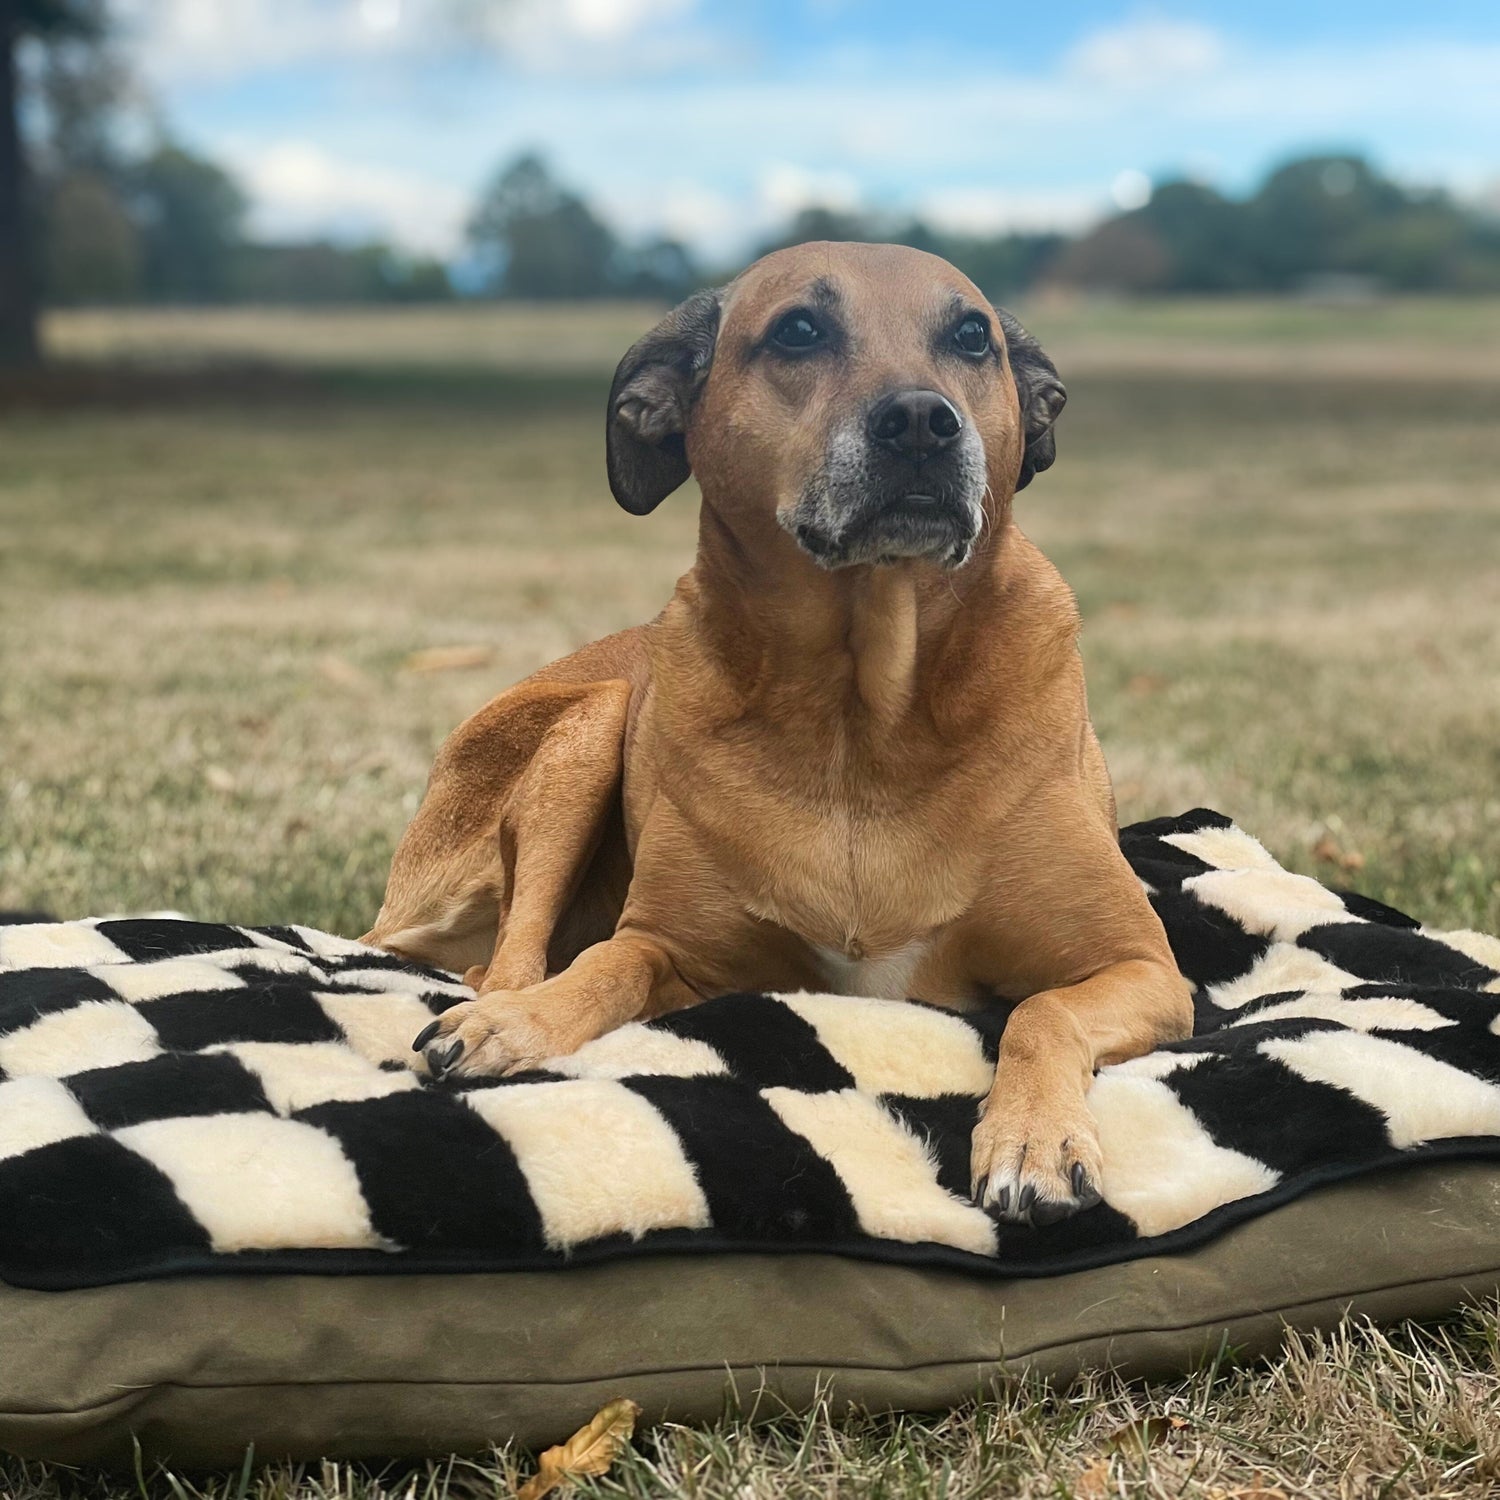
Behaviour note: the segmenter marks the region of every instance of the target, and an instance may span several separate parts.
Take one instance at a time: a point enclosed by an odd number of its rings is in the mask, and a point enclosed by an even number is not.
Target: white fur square
[[[53,1077],[29,1076],[0,1082],[0,1160],[21,1155],[37,1148],[70,1138],[94,1133],[96,1128],[67,1088]]]
[[[1278,864],[1260,842],[1236,826],[1225,828],[1207,827],[1191,832],[1165,834],[1161,840],[1219,869],[1259,868],[1269,870],[1280,870]]]
[[[27,1027],[0,1038],[0,1069],[13,1076],[29,1074],[62,1077],[98,1068],[145,1060],[162,1051],[157,1033],[133,1005],[122,1001],[88,1001],[64,1010],[43,1015]]]
[[[1159,1235],[1189,1223],[1223,1204],[1269,1190],[1279,1179],[1278,1174],[1257,1159],[1217,1145],[1165,1082],[1117,1066],[1099,1073],[1091,1087],[1087,1103],[1098,1125],[1103,1156],[1102,1192],[1111,1206],[1130,1216],[1143,1236]]]
[[[229,990],[245,987],[243,980],[223,967],[202,958],[179,957],[140,963],[101,965],[89,969],[94,976],[110,986],[122,999],[135,1003],[184,992]]]
[[[986,1057],[976,1031],[958,1017],[904,1001],[803,993],[775,997],[812,1026],[824,1048],[853,1076],[857,1088],[870,1094],[897,1093],[915,1097],[936,1097],[954,1092],[985,1096],[993,1083],[994,1066]]]
[[[1238,1009],[1248,1001],[1266,995],[1289,991],[1338,991],[1364,982],[1316,953],[1292,943],[1275,943],[1249,970],[1230,981],[1207,987],[1207,996],[1216,1006],[1226,1009]]]
[[[451,995],[456,1003],[474,997],[474,991],[458,980],[436,980],[424,974],[379,967],[366,968],[340,968],[337,972],[337,984],[376,992],[403,993],[414,995],[431,994]]]
[[[320,957],[334,959],[364,955],[374,957],[380,955],[380,951],[358,941],[300,925],[295,925],[290,929],[307,943],[312,952]]]
[[[412,1041],[435,1018],[429,1008],[413,995],[398,992],[345,994],[319,990],[314,997],[322,1009],[342,1030],[349,1046],[362,1057],[373,1063],[390,1061],[418,1071],[426,1071],[426,1064],[412,1049]]]
[[[861,1228],[870,1235],[907,1242],[933,1242],[981,1254],[994,1254],[997,1244],[995,1227],[988,1215],[966,1199],[956,1198],[939,1184],[935,1163],[927,1146],[873,1099],[852,1090],[812,1093],[786,1088],[763,1089],[762,1095],[788,1128],[804,1138],[839,1175],[849,1193]]]
[[[709,1227],[709,1206],[677,1136],[665,1119],[642,1097],[610,1079],[583,1079],[560,1082],[509,1085],[466,1093],[465,1101],[511,1145],[541,1216],[547,1244],[560,1249],[609,1234],[624,1233],[636,1238],[654,1229]]]
[[[1285,942],[1294,941],[1313,926],[1354,920],[1337,895],[1312,879],[1280,869],[1253,868],[1237,870],[1217,870],[1185,880],[1184,890],[1233,918],[1246,931]]]
[[[579,1078],[622,1078],[634,1076],[667,1076],[684,1077],[726,1074],[728,1070],[721,1056],[706,1042],[637,1024],[623,1026],[584,1045],[577,1052],[550,1060],[548,1069]]]
[[[103,963],[128,963],[128,955],[90,924],[77,922],[0,925],[0,968],[63,967],[83,967]]]
[[[418,1087],[418,1078],[411,1072],[395,1073],[383,1070],[342,1043],[287,1043],[241,1042],[204,1049],[233,1056],[258,1078],[270,1104],[284,1116],[320,1103],[376,1098]]]
[[[1500,1135],[1500,1088],[1400,1043],[1364,1033],[1321,1031],[1298,1038],[1263,1041],[1258,1050],[1278,1059],[1305,1078],[1337,1086],[1382,1111],[1393,1145],[1402,1148],[1450,1137]]]
[[[112,1132],[117,1140],[154,1164],[171,1180],[174,1190],[209,1233],[214,1249],[220,1253],[294,1246],[301,1248],[387,1248],[373,1229],[355,1170],[334,1137],[312,1126],[265,1113],[228,1113],[149,1121]]]

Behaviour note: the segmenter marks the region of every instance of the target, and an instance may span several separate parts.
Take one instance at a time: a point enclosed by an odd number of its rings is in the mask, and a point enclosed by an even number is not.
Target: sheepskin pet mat
[[[1284,871],[1256,841],[1218,814],[1201,810],[1128,828],[1121,839],[1197,992],[1196,1036],[1098,1074],[1089,1101],[1103,1136],[1103,1203],[1072,1219],[1039,1228],[999,1225],[967,1199],[970,1128],[991,1080],[1001,1013],[961,1016],[918,1004],[809,994],[727,996],[648,1024],[632,1024],[539,1071],[503,1081],[433,1082],[409,1045],[429,1019],[468,992],[453,977],[305,927],[244,928],[162,917],[0,926],[0,1276],[19,1287],[66,1288],[182,1272],[525,1269],[657,1250],[814,1250],[1014,1274],[1047,1274],[1189,1245],[1324,1182],[1421,1157],[1500,1154],[1500,940],[1469,932],[1433,932],[1392,909]]]

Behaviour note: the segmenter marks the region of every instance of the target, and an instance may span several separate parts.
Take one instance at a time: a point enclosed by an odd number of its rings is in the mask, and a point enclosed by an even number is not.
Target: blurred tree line
[[[0,364],[34,359],[36,303],[423,302],[455,295],[447,266],[379,243],[266,243],[247,234],[247,198],[230,173],[175,140],[137,87],[110,35],[108,0],[0,0]],[[933,251],[961,267],[985,292],[1003,298],[1042,284],[1133,294],[1295,292],[1319,280],[1406,291],[1500,291],[1500,224],[1437,190],[1413,190],[1387,178],[1359,156],[1296,159],[1276,169],[1248,196],[1233,199],[1200,182],[1182,180],[1160,183],[1144,206],[1112,216],[1077,238],[1051,234],[957,235],[908,217],[808,207],[760,251],[814,239],[893,240]],[[466,293],[536,299],[632,296],[672,300],[724,276],[670,237],[626,244],[582,196],[557,180],[539,155],[527,153],[504,165],[480,195],[470,219],[461,280]]]
[[[452,293],[440,262],[406,256],[380,243],[349,247],[323,242],[278,244],[255,241],[246,234],[247,200],[231,174],[173,139],[130,74],[109,34],[107,0],[19,0],[34,12],[51,10],[47,25],[30,27],[39,41],[22,76],[23,133],[29,154],[33,264],[43,301],[54,303],[427,300]]]
[[[1412,189],[1385,177],[1358,155],[1330,155],[1297,159],[1274,169],[1250,195],[1235,200],[1200,182],[1179,179],[1158,184],[1145,206],[1110,217],[1077,238],[1054,233],[953,234],[908,216],[807,207],[755,253],[813,240],[894,241],[934,252],[958,266],[989,294],[1001,299],[1043,284],[1117,293],[1295,292],[1333,283],[1396,291],[1500,292],[1500,225],[1438,190]],[[625,247],[583,199],[554,180],[541,158],[527,154],[503,169],[484,192],[469,225],[470,242],[485,268],[483,291],[533,299],[626,295],[677,297],[723,276],[722,268],[704,268],[682,244],[662,238],[640,247]]]

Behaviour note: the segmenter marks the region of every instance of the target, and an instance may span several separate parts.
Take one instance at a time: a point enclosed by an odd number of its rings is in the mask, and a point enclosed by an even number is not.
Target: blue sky
[[[252,195],[255,227],[270,235],[387,236],[414,249],[454,255],[473,194],[498,162],[522,148],[537,147],[627,235],[673,232],[715,258],[733,259],[795,208],[812,201],[914,209],[953,229],[1076,228],[1137,197],[1145,179],[1187,173],[1239,191],[1277,160],[1302,149],[1362,149],[1403,179],[1441,184],[1500,209],[1500,5],[1488,0],[1409,4],[1347,0],[1137,4],[1076,0],[1045,6],[996,0],[341,0],[123,0],[138,62],[171,126],[185,141],[230,163]]]

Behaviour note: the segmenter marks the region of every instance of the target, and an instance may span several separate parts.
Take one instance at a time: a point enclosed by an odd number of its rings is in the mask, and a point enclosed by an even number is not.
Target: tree
[[[231,176],[213,163],[172,144],[162,144],[128,171],[132,217],[140,231],[145,290],[154,300],[193,303],[226,300],[233,292],[235,258],[241,243],[246,200]]]
[[[613,277],[617,290],[625,295],[674,302],[680,301],[704,283],[702,275],[689,249],[677,240],[663,237],[618,255]]]
[[[33,213],[20,125],[18,49],[24,37],[46,38],[86,34],[99,26],[99,6],[93,0],[0,0],[0,366],[28,366],[39,358]]]
[[[813,203],[798,210],[782,233],[762,244],[756,251],[757,257],[785,248],[805,243],[823,241],[846,242],[866,242],[882,238],[878,226],[866,215],[857,211],[843,210]]]
[[[1127,217],[1145,226],[1160,242],[1170,261],[1169,282],[1172,290],[1204,293],[1236,291],[1254,284],[1256,273],[1245,204],[1226,199],[1213,188],[1193,181],[1170,181],[1156,186],[1148,203]]]
[[[113,183],[102,173],[77,169],[48,187],[42,221],[42,288],[48,304],[116,303],[133,300],[139,294],[141,279],[141,239]]]
[[[347,247],[326,241],[280,243],[252,243],[242,246],[237,257],[234,297],[252,302],[297,303],[429,302],[452,299],[453,291],[442,262],[426,257],[411,258],[379,242]]]
[[[1158,291],[1164,287],[1171,273],[1171,256],[1157,233],[1132,214],[1109,219],[1067,246],[1055,263],[1052,274],[1060,284],[1122,294]]]
[[[1299,159],[1274,170],[1248,204],[1249,235],[1262,283],[1274,290],[1292,289],[1308,276],[1319,273],[1367,271],[1356,253],[1357,240],[1374,226],[1401,216],[1409,201],[1403,189],[1376,173],[1361,157],[1329,156]]]
[[[988,297],[999,301],[1025,290],[1044,277],[1068,242],[1063,235],[1055,233],[1017,233],[993,236],[955,236],[943,239],[934,250],[965,272]]]
[[[491,288],[510,296],[547,299],[598,297],[612,291],[614,263],[619,249],[614,235],[580,197],[557,182],[540,156],[528,153],[517,158],[499,173],[479,201],[468,226],[469,244],[488,267]]]

